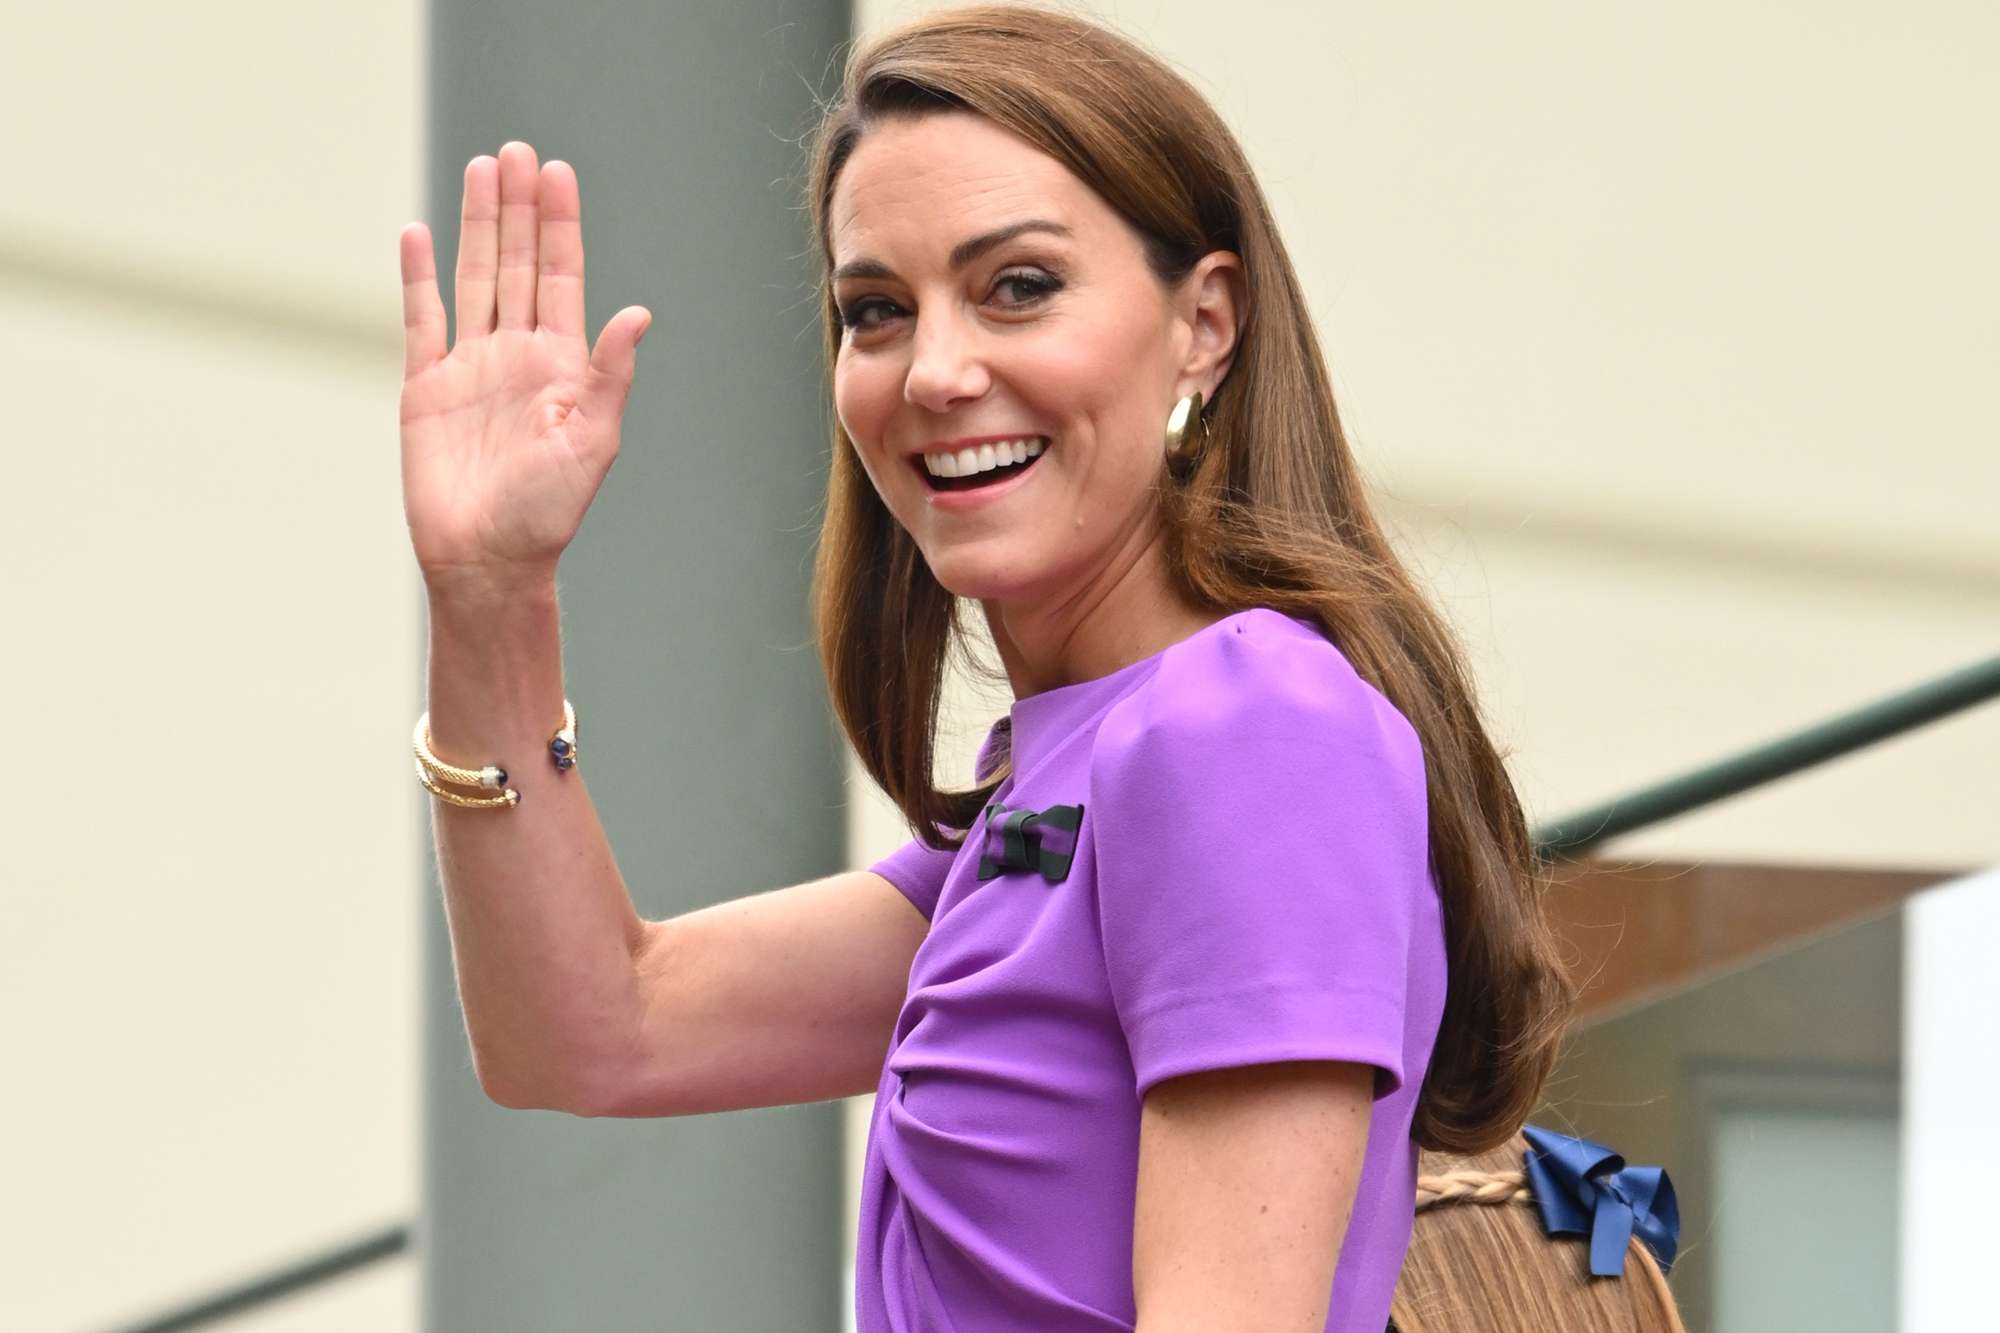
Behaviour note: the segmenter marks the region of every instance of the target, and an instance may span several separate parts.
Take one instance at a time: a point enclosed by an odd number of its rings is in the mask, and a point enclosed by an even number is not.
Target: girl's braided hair
[[[1421,1152],[1412,1236],[1392,1305],[1388,1333],[1686,1333],[1672,1295],[1656,1260],[1636,1234],[1629,1243],[1622,1277],[1592,1279],[1585,1243],[1546,1235],[1522,1161],[1530,1146],[1519,1133],[1500,1148],[1470,1156]]]

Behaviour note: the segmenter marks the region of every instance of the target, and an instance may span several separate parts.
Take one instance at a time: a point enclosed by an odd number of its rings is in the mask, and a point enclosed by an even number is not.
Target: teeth
[[[928,453],[923,456],[924,465],[931,475],[945,477],[966,476],[992,469],[1005,463],[1020,463],[1041,453],[1047,441],[1042,437],[1024,437],[1014,440],[965,448],[955,453],[945,452]]]

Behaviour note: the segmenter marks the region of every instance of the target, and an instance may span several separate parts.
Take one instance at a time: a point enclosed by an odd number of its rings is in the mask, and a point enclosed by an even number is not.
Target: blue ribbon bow
[[[983,841],[977,875],[982,882],[1013,868],[1039,872],[1049,882],[1065,879],[1073,858],[1083,810],[1082,804],[1052,805],[1041,811],[1024,808],[1010,808],[996,801],[985,809],[982,830]]]
[[[1669,1272],[1676,1254],[1680,1224],[1677,1203],[1670,1179],[1662,1167],[1627,1167],[1621,1155],[1598,1143],[1527,1125],[1521,1130],[1533,1149],[1522,1157],[1546,1235],[1589,1236],[1591,1274],[1598,1276],[1621,1276],[1629,1240],[1636,1232],[1664,1273]]]

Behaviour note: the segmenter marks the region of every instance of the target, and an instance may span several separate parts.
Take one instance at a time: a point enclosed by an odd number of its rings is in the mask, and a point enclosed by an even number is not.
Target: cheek
[[[1149,345],[1128,326],[1113,323],[1094,328],[1087,337],[1053,342],[1013,364],[1017,383],[1025,395],[1062,429],[1082,432],[1093,456],[1091,471],[1124,476],[1144,462],[1135,457],[1157,433],[1148,425],[1154,413],[1148,394]],[[1165,411],[1158,413],[1163,431]]]
[[[855,446],[870,455],[881,447],[892,420],[898,396],[898,381],[892,368],[880,360],[844,357],[836,365],[833,378],[834,408]]]

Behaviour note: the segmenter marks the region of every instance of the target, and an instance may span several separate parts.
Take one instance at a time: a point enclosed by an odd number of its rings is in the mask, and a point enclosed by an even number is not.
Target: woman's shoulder
[[[1091,767],[1097,780],[1116,784],[1142,771],[1157,777],[1179,772],[1207,787],[1220,779],[1263,786],[1333,769],[1404,783],[1413,797],[1424,789],[1424,762],[1419,736],[1402,712],[1361,674],[1317,622],[1262,606],[1231,614],[1164,651],[1158,669],[1107,712],[1093,741]]]

